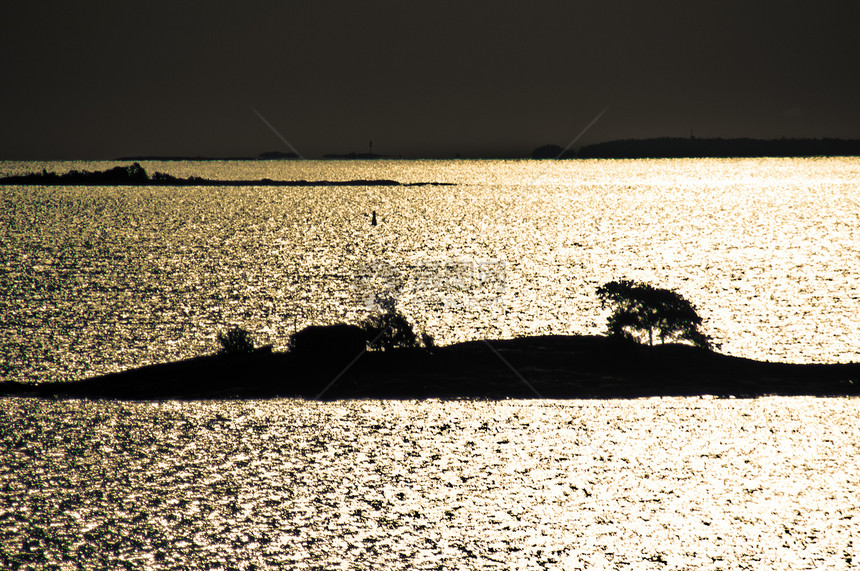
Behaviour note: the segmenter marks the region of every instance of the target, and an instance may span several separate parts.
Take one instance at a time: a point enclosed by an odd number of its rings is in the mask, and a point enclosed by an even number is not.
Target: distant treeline
[[[534,159],[557,158],[602,158],[625,159],[650,158],[720,158],[743,157],[800,157],[823,156],[860,156],[860,140],[830,139],[762,139],[740,138],[733,139],[711,138],[664,138],[619,140],[584,146],[577,152],[567,151],[556,145],[545,145],[534,150],[532,155]]]

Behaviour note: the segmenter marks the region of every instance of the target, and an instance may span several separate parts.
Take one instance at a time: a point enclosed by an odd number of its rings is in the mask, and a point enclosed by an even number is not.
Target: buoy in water
[[[372,226],[376,226],[377,224],[376,210],[372,211],[372,217],[371,224]]]

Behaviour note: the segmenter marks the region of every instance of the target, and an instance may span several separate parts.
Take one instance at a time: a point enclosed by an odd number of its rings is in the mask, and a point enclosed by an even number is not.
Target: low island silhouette
[[[770,139],[738,138],[698,138],[691,135],[690,138],[674,137],[616,140],[583,146],[577,151],[568,150],[556,145],[544,145],[533,150],[532,159],[630,159],[653,158],[746,158],[771,157],[860,156],[860,139],[834,139],[792,138]]]
[[[8,176],[0,178],[0,185],[78,186],[163,186],[168,187],[191,186],[331,186],[339,187],[356,186],[391,186],[410,187],[433,186],[454,186],[454,183],[434,182],[417,182],[405,183],[389,179],[331,181],[327,180],[308,181],[304,180],[274,180],[267,178],[252,180],[227,180],[207,179],[196,176],[184,178],[157,171],[151,175],[137,162],[127,166],[119,166],[101,171],[84,171],[72,170],[62,175],[44,170],[40,173]]]
[[[502,340],[479,340],[430,349],[420,347],[354,352],[332,348],[303,351],[272,352],[269,346],[244,354],[218,354],[144,367],[78,381],[32,384],[9,381],[0,384],[0,395],[11,396],[137,400],[193,399],[235,399],[291,397],[311,399],[546,398],[561,399],[620,398],[709,395],[740,398],[773,395],[860,396],[860,364],[794,364],[761,362],[676,343],[647,346],[603,336],[541,336]]]
[[[383,399],[632,398],[666,396],[758,397],[767,395],[860,396],[860,363],[832,364],[797,364],[764,362],[720,354],[713,349],[712,341],[698,329],[702,322],[693,305],[675,292],[628,280],[618,280],[597,288],[602,303],[613,307],[606,336],[552,335],[499,340],[478,340],[439,347],[428,334],[417,335],[408,320],[390,302],[380,304],[384,310],[357,324],[312,325],[291,335],[288,352],[273,352],[271,346],[255,347],[249,332],[237,326],[217,336],[221,349],[217,354],[148,366],[72,382],[25,383],[9,381],[0,384],[0,396],[142,400],[189,399],[239,399],[289,397],[312,399]]]

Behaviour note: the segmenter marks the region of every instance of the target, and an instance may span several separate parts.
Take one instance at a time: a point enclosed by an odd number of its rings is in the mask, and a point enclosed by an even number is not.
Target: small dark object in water
[[[372,217],[371,224],[372,226],[376,226],[377,224],[376,210],[372,211]]]

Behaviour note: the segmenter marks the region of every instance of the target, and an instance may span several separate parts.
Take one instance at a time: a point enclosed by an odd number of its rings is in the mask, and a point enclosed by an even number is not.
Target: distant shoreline
[[[328,349],[321,353],[274,353],[267,349],[239,356],[207,356],[143,367],[79,381],[32,384],[12,382],[0,383],[0,396],[134,400],[186,399],[191,400],[266,398],[347,399],[397,399],[458,398],[499,399],[515,398],[596,399],[676,396],[758,397],[775,395],[844,397],[860,395],[860,364],[800,364],[770,363],[729,356],[686,345],[670,344],[651,347],[600,336],[541,336],[502,340],[481,340],[434,348],[367,352],[359,355]]]
[[[262,153],[255,157],[242,156],[226,157],[190,156],[134,156],[120,157],[112,160],[117,162],[138,161],[159,161],[163,162],[180,161],[259,161],[282,160],[302,160],[296,153],[287,153],[275,151],[271,151]]]
[[[619,140],[584,146],[576,154],[576,158],[584,159],[595,158],[625,159],[652,158],[794,158],[837,156],[860,156],[860,139],[849,140],[843,139],[763,139],[741,138],[726,139],[718,138],[691,138],[662,138]]]
[[[566,149],[554,144],[546,144],[527,152],[495,153],[468,153],[464,156],[457,152],[408,155],[398,154],[386,155],[366,153],[326,153],[318,157],[303,157],[293,153],[271,151],[252,156],[133,155],[106,159],[92,159],[118,162],[133,161],[173,162],[190,161],[267,161],[336,160],[340,161],[391,160],[504,160],[537,159],[625,159],[648,158],[797,158],[839,156],[849,157],[860,156],[860,139],[820,138],[782,138],[778,139],[734,138],[660,137],[654,138],[612,140],[583,146],[578,149]]]
[[[745,138],[699,138],[692,136],[687,138],[669,137],[613,140],[584,146],[576,150],[563,148],[557,145],[547,144],[536,148],[529,154],[510,153],[501,155],[490,153],[464,157],[454,153],[442,153],[437,157],[416,156],[408,157],[400,155],[392,156],[367,153],[323,154],[320,160],[388,160],[457,159],[464,158],[468,160],[516,159],[627,159],[650,158],[796,158],[838,156],[860,156],[860,139],[818,138],[791,138],[769,139]],[[302,160],[296,153],[267,152],[255,157],[186,157],[152,156],[122,157],[116,161],[215,161],[224,160],[238,161],[283,160]]]

